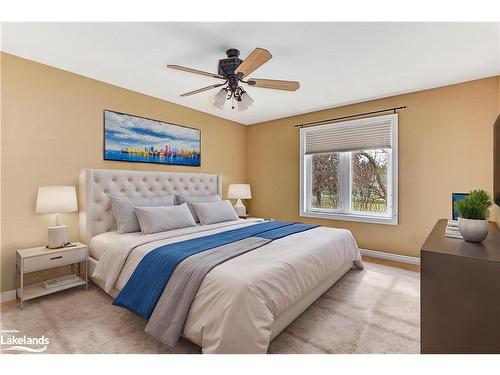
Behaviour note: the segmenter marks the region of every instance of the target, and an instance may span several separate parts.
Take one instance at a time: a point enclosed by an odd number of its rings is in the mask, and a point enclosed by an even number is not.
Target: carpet
[[[367,262],[364,271],[351,270],[270,343],[269,353],[320,353],[419,353],[419,273]],[[45,336],[50,340],[45,353],[200,353],[200,347],[182,338],[175,348],[167,347],[146,334],[144,330],[146,321],[124,309],[111,304],[112,298],[91,283],[87,292],[75,288],[26,302],[22,312],[14,303],[1,308],[0,323],[2,330],[18,330],[16,337],[24,335],[32,337]]]

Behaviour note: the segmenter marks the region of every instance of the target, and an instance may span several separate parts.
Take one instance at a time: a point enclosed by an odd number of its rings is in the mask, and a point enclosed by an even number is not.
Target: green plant
[[[456,207],[460,214],[460,217],[467,219],[485,220],[488,218],[489,214],[488,208],[492,205],[491,197],[486,191],[482,190],[473,190],[467,197],[460,201],[456,203]]]

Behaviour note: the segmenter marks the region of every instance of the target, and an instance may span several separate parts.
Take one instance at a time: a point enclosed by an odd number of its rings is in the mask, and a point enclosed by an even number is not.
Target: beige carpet
[[[366,262],[364,271],[351,270],[279,335],[270,345],[268,353],[419,353],[419,273]],[[200,353],[200,348],[183,338],[175,348],[165,346],[144,333],[145,321],[124,309],[111,305],[112,298],[91,284],[87,293],[77,288],[26,302],[23,312],[15,305],[4,306],[1,311],[1,329],[6,330],[18,329],[16,336],[26,335],[33,337],[44,335],[49,338],[48,353]]]

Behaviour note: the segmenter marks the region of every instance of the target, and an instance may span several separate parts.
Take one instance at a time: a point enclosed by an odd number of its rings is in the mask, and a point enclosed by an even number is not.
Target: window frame
[[[398,225],[398,113],[393,114],[338,122],[306,128],[300,128],[300,202],[299,215],[302,217],[309,217],[336,220],[341,220],[370,223],[392,225]],[[337,127],[362,124],[378,123],[385,120],[391,122],[391,135],[390,164],[388,170],[387,182],[391,181],[391,184],[387,183],[388,197],[387,203],[390,208],[389,215],[351,211],[352,185],[352,160],[345,161],[352,158],[352,152],[345,152],[341,153],[341,164],[339,176],[339,182],[348,178],[348,184],[340,182],[341,207],[338,209],[323,209],[311,208],[312,174],[312,155],[305,155],[305,135],[310,132],[317,130]]]

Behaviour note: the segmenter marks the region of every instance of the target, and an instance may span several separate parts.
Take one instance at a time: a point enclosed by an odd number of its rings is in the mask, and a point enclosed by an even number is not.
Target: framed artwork
[[[468,193],[452,193],[452,219],[454,220],[458,220],[459,214],[459,213],[456,208],[456,203],[461,200],[465,198],[470,194]]]
[[[172,165],[194,166],[199,167],[201,163],[201,131],[197,129],[118,112],[104,110],[104,141],[103,154],[104,160],[163,164]]]

